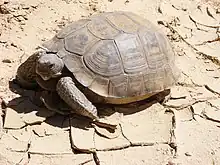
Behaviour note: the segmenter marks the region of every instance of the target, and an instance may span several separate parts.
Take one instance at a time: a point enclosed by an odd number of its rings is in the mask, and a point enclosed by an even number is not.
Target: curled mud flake
[[[220,96],[220,91],[219,93],[217,86],[215,91],[215,87],[213,86],[205,85],[205,88],[211,92]]]
[[[183,8],[177,7],[173,5],[171,6],[177,10],[181,10],[186,11],[188,10],[185,8]]]
[[[207,7],[206,6],[206,11],[209,16],[214,19],[215,19],[211,12],[210,13],[210,9]]]
[[[197,44],[195,44],[195,46],[199,46],[207,44],[207,43],[220,42],[220,37],[218,35],[218,37],[212,40],[205,41],[201,43]]]
[[[192,156],[192,154],[188,152],[186,152],[185,155],[188,156]]]
[[[9,59],[3,59],[2,62],[5,63],[11,63],[13,62]]]
[[[119,128],[114,129],[114,130],[106,128],[100,127],[94,124],[94,127],[97,134],[106,138],[111,139],[117,138],[120,134],[120,132]]]
[[[181,103],[179,104],[180,103],[176,104],[173,104],[169,102],[164,104],[165,107],[170,108],[174,108],[178,110],[179,110],[190,107],[191,106],[201,102],[207,102],[208,100],[212,100],[217,98],[215,97],[209,97],[205,98],[193,99],[184,101],[181,105]]]
[[[199,116],[207,120],[209,120],[213,122],[220,123],[220,119],[215,119],[215,117],[211,116],[211,115],[204,112],[205,113],[201,113],[203,114]]]
[[[158,7],[158,11],[160,14],[164,14],[163,13],[161,9],[161,6]]]
[[[124,4],[126,5],[127,4],[131,1],[127,0],[126,0]]]
[[[196,20],[191,16],[189,15],[190,20],[195,23],[195,24],[197,28],[197,24],[203,26],[211,28],[220,28],[220,25],[208,25],[201,23]]]

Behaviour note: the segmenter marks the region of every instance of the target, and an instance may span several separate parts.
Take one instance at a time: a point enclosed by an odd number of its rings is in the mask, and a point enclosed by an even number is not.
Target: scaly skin
[[[58,81],[57,85],[56,90],[57,88],[57,92],[62,99],[77,113],[81,115],[86,116],[92,119],[98,119],[97,113],[97,109],[75,85],[71,77],[63,77]]]
[[[39,52],[37,52],[32,55],[23,63],[19,66],[17,70],[16,81],[22,88],[29,89],[33,89],[37,87],[38,85],[36,81],[36,74],[35,70],[36,66],[36,62],[40,55]]]

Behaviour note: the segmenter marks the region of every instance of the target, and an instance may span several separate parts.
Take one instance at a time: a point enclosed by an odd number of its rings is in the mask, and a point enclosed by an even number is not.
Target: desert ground
[[[0,115],[0,165],[115,165],[220,165],[220,0],[214,0],[84,0],[0,0]],[[167,35],[176,54],[176,63],[181,72],[181,77],[176,85],[171,90],[171,99],[163,105],[157,102],[132,106],[138,112],[123,114],[118,112],[128,112],[127,107],[104,107],[101,111],[114,111],[109,117],[120,121],[120,127],[118,132],[109,139],[99,135],[94,127],[80,128],[88,123],[79,118],[60,115],[48,110],[41,105],[33,104],[33,99],[38,94],[34,91],[21,89],[14,82],[17,68],[23,62],[45,41],[50,39],[61,29],[70,22],[102,12],[116,10],[131,11],[151,21]]]

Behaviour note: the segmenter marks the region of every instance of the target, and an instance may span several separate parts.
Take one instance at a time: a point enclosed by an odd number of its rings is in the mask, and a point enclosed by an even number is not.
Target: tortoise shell
[[[171,87],[176,81],[180,73],[176,67],[174,62],[174,53],[168,40],[164,34],[155,26],[149,21],[130,12],[118,12],[108,12],[95,15],[87,19],[82,19],[72,23],[64,28],[50,40],[42,45],[51,52],[55,52],[64,61],[65,65],[73,74],[77,81],[97,94],[101,96],[113,98],[140,97],[145,95],[162,91]]]

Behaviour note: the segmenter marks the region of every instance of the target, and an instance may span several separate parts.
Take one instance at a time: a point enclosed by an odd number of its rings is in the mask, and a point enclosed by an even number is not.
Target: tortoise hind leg
[[[58,82],[56,88],[59,95],[75,112],[83,116],[86,116],[93,119],[97,119],[98,118],[97,113],[97,109],[75,85],[71,77],[62,77]]]

